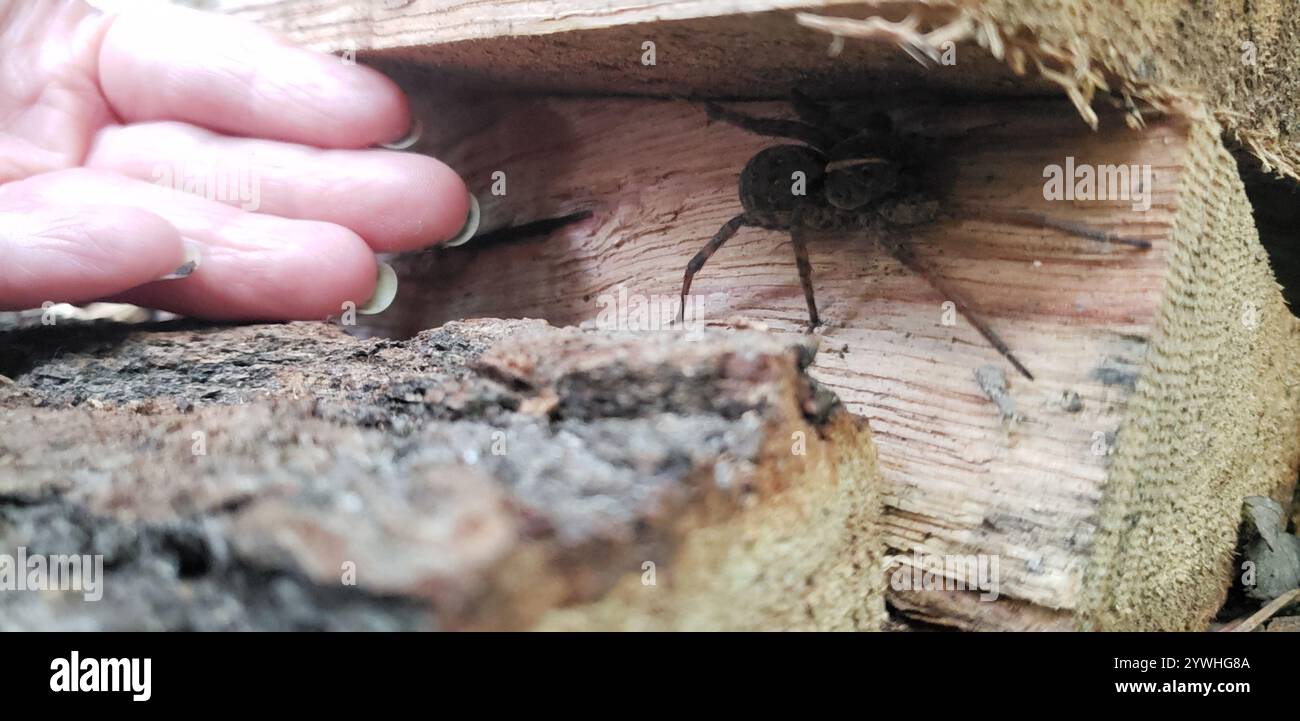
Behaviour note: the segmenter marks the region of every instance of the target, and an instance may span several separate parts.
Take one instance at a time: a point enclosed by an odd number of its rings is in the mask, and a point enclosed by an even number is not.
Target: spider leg
[[[750,223],[747,214],[743,213],[728,220],[716,233],[713,237],[688,263],[685,272],[681,294],[681,303],[676,322],[683,323],[686,304],[686,298],[689,293],[695,274],[699,271],[714,253],[724,244],[742,227]]]
[[[794,250],[798,272],[809,314],[810,324],[808,331],[812,332],[820,323],[814,295],[814,290],[812,282],[812,271],[808,253],[806,239],[804,233],[804,227],[801,223],[801,211],[797,208],[792,212],[791,223],[791,239]]]
[[[1008,346],[978,314],[968,300],[948,284],[939,273],[915,254],[908,240],[896,235],[888,235],[883,243],[892,256],[905,266],[925,279],[936,291],[953,302],[960,313],[1013,367],[1029,380],[1034,380],[1032,373],[1021,363]]]
[[[974,207],[963,204],[960,208],[961,215],[989,221],[1015,224],[1024,226],[1048,228],[1062,231],[1077,236],[1101,242],[1127,246],[1143,250],[1151,249],[1152,245],[1148,240],[1120,235],[1086,224],[1054,219],[1045,214],[1033,212]]]
[[[764,136],[789,138],[798,140],[822,152],[828,151],[833,144],[833,140],[825,133],[812,125],[801,121],[772,118],[755,117],[727,109],[712,103],[706,103],[706,111],[710,120],[718,120]]]

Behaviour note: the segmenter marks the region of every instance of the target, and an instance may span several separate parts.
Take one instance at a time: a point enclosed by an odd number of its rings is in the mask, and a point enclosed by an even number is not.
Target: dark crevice
[[[1236,155],[1239,169],[1254,216],[1255,224],[1284,297],[1294,315],[1300,315],[1300,182],[1263,172],[1258,159],[1239,151]]]

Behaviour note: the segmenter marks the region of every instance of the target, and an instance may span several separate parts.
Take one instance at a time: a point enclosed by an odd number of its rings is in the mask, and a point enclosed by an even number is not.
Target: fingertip
[[[358,116],[353,122],[352,128],[358,136],[356,147],[364,147],[400,141],[408,134],[414,121],[407,97],[397,84],[383,73],[363,65],[343,66],[356,75],[350,82],[355,86],[353,90],[361,100],[349,106],[357,112]]]
[[[396,83],[381,72],[363,65],[342,63],[338,57],[282,44],[265,51],[266,58],[246,83],[257,89],[255,94],[265,102],[257,106],[241,105],[245,94],[238,88],[225,88],[228,107],[241,103],[238,112],[217,121],[185,118],[197,124],[241,135],[300,143],[326,149],[363,149],[397,141],[408,133],[412,121],[409,101]]]
[[[467,224],[471,222],[472,200],[470,192],[461,178],[449,168],[442,166],[446,171],[433,186],[435,190],[430,201],[431,211],[434,215],[432,236],[445,243],[459,237],[465,230]]]
[[[377,259],[365,241],[351,230],[331,223],[311,221],[294,221],[294,237],[273,248],[253,253],[230,250],[197,272],[189,282],[200,281],[193,289],[193,295],[204,303],[194,314],[209,318],[240,320],[300,320],[323,319],[365,306],[374,293],[377,281]]]
[[[373,252],[362,238],[347,228],[330,224],[319,223],[330,228],[331,232],[322,234],[310,250],[316,257],[322,259],[313,270],[329,281],[303,297],[304,306],[294,318],[323,318],[339,314],[351,308],[365,308],[374,295],[379,278],[379,263]]]
[[[445,242],[455,237],[465,225],[469,210],[469,191],[460,176],[448,166],[433,158],[416,154],[388,152],[386,162],[375,166],[384,168],[382,176],[369,179],[364,193],[353,193],[353,205],[344,217],[332,218],[337,222],[343,222],[359,231],[378,252],[394,252],[414,250]],[[339,202],[338,207],[348,207]]]

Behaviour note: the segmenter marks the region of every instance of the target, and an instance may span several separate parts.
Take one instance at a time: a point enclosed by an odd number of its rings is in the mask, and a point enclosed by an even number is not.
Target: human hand
[[[451,239],[465,227],[470,201],[464,182],[449,168],[431,157],[370,148],[403,137],[410,122],[408,102],[394,83],[374,70],[288,45],[272,34],[233,18],[174,8],[144,14],[104,15],[77,0],[20,0],[0,4],[0,310],[39,307],[45,302],[121,301],[212,319],[308,319],[340,314],[348,300],[364,312],[376,288],[377,252],[408,250]],[[182,279],[161,280],[196,258],[198,268]]]

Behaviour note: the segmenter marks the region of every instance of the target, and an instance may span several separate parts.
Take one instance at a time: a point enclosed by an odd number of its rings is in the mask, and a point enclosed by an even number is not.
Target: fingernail
[[[202,258],[202,247],[198,242],[188,238],[182,238],[184,250],[184,262],[172,272],[157,279],[161,281],[181,279],[190,276],[200,265]]]
[[[418,117],[413,117],[411,124],[406,134],[398,140],[388,143],[380,144],[380,147],[393,150],[404,150],[413,146],[420,138],[422,134],[422,123]]]
[[[376,285],[371,297],[364,305],[357,309],[358,313],[365,315],[372,315],[380,313],[390,306],[396,295],[398,287],[398,280],[394,270],[388,263],[379,262],[377,268],[377,278]]]
[[[469,208],[465,225],[462,228],[455,236],[442,244],[448,247],[454,247],[462,245],[471,239],[477,231],[480,224],[481,214],[479,204],[474,194],[470,192],[469,197]]]

